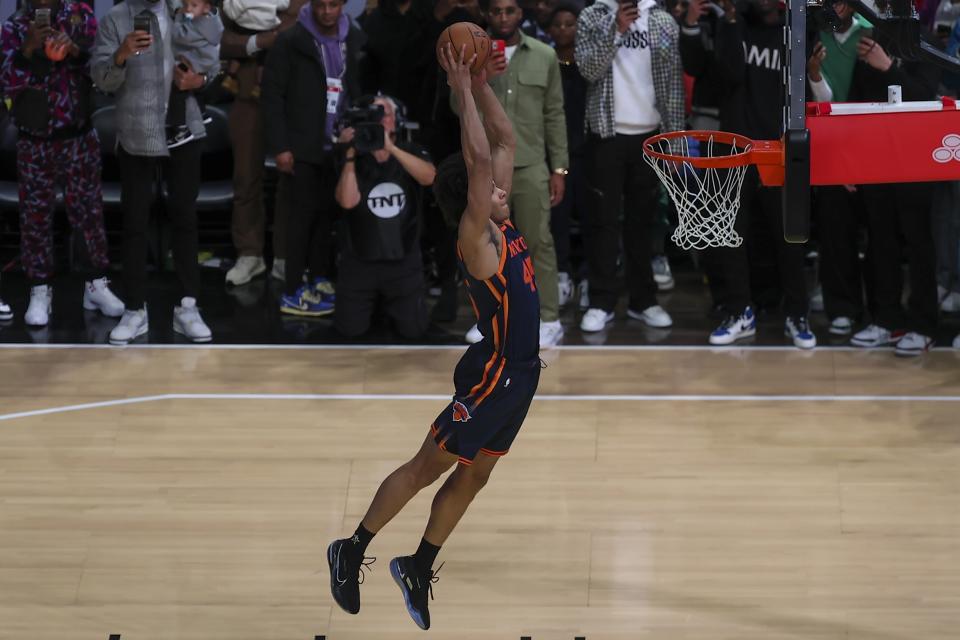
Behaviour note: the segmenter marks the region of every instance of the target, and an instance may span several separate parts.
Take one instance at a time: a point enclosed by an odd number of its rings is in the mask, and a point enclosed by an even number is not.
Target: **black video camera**
[[[355,133],[352,145],[358,153],[367,153],[382,149],[385,143],[384,132],[382,121],[385,113],[382,105],[376,104],[370,104],[365,106],[347,108],[341,122],[343,127],[350,127],[354,129]]]

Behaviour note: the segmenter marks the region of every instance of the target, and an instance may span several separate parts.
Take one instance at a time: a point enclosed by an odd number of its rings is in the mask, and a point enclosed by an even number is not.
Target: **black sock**
[[[417,551],[413,556],[419,575],[424,578],[429,578],[429,573],[441,547],[431,544],[425,538],[422,539]]]
[[[348,547],[355,558],[362,559],[369,544],[375,535],[366,529],[361,522],[350,540],[351,545]]]

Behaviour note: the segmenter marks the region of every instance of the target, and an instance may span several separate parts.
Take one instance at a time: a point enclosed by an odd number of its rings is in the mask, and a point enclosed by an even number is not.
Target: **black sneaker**
[[[207,125],[211,124],[213,121],[212,115],[211,117],[208,112],[202,112],[201,116],[203,125]]]
[[[194,136],[187,126],[181,126],[173,129],[167,139],[167,143],[168,149],[179,147],[194,140]]]
[[[426,630],[430,628],[430,617],[428,609],[428,597],[433,600],[432,585],[438,581],[437,573],[442,566],[438,567],[436,571],[430,571],[428,576],[422,578],[418,573],[413,555],[393,559],[390,564],[390,571],[395,581],[402,591],[408,612],[413,620],[421,629]]]
[[[345,612],[356,615],[360,609],[359,585],[363,583],[364,574],[362,569],[369,568],[376,558],[363,558],[358,562],[354,557],[349,547],[352,543],[351,539],[339,539],[330,544],[327,551],[328,562],[330,569],[331,592],[334,599]]]

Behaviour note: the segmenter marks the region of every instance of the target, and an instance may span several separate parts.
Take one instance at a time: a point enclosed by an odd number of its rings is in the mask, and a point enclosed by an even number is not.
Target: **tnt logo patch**
[[[473,418],[465,405],[458,401],[454,401],[452,410],[454,422],[466,422]]]
[[[406,196],[401,186],[391,182],[386,182],[377,185],[371,190],[367,198],[367,205],[370,211],[376,216],[382,219],[389,219],[395,217],[400,214],[406,203]]]

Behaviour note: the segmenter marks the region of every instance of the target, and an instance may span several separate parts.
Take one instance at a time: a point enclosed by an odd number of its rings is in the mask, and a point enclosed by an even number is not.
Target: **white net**
[[[739,247],[744,239],[733,229],[740,203],[741,187],[749,163],[729,168],[698,168],[680,158],[708,157],[743,154],[750,150],[750,144],[720,144],[711,135],[702,139],[684,136],[658,139],[648,146],[652,151],[677,157],[679,159],[661,159],[645,153],[645,159],[655,170],[677,209],[678,225],[671,238],[682,249],[705,249],[711,247]]]

